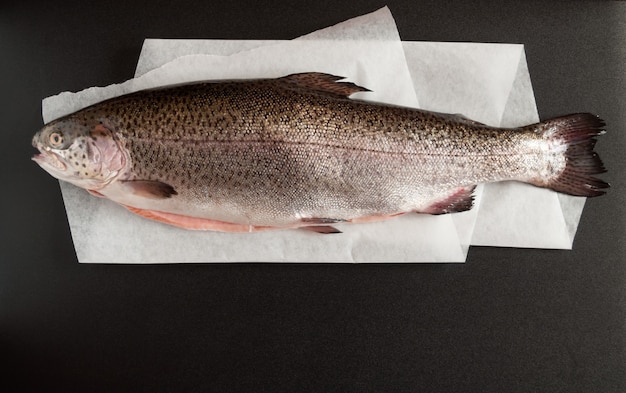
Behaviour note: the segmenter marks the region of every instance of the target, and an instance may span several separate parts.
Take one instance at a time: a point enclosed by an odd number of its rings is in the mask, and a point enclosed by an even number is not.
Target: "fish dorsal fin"
[[[278,79],[288,84],[292,88],[311,90],[341,98],[347,98],[352,94],[359,92],[368,92],[372,90],[357,85],[351,82],[337,82],[340,80],[346,78],[329,74],[313,72],[305,73],[292,74]]]

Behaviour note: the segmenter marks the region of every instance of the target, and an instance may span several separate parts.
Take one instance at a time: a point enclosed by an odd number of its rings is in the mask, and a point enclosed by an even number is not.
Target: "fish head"
[[[32,145],[40,151],[31,158],[46,171],[54,177],[60,180],[66,181],[83,188],[93,190],[101,189],[113,181],[123,170],[129,160],[121,147],[120,142],[110,128],[100,122],[92,124],[73,118],[66,118],[49,123],[33,136]]]

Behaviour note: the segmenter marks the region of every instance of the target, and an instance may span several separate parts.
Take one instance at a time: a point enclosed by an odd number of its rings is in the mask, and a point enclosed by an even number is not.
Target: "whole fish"
[[[324,233],[338,232],[331,224],[379,220],[410,212],[440,214],[464,211],[472,207],[475,184],[514,180],[568,194],[591,197],[602,195],[609,184],[592,176],[606,171],[594,149],[595,137],[603,133],[604,122],[592,114],[576,114],[514,129],[493,128],[459,116],[350,99],[351,94],[368,90],[335,76],[319,73],[304,73],[273,79],[208,82],[142,91],[104,101],[45,125],[33,138],[33,145],[41,152],[32,159],[53,176],[88,190],[92,194],[111,199],[141,216],[185,228],[236,232],[298,227]]]

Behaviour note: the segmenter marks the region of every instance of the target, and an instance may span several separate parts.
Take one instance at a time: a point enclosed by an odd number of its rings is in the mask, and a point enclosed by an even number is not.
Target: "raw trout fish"
[[[32,159],[53,176],[88,190],[91,194],[109,199],[146,218],[189,229],[241,232],[286,228],[302,228],[322,233],[340,232],[331,225],[379,220],[410,212],[440,214],[465,211],[471,208],[475,184],[514,180],[572,195],[591,197],[602,195],[609,184],[592,176],[606,171],[594,149],[595,137],[603,133],[604,122],[592,114],[575,114],[513,129],[494,128],[459,116],[348,99],[351,94],[368,90],[329,74],[305,73],[273,79],[208,82],[142,91],[104,101],[45,125],[33,138],[33,145],[41,152]]]

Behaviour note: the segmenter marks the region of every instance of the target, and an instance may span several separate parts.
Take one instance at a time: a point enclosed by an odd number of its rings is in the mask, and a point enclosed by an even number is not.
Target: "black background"
[[[0,67],[2,82],[0,111],[2,194],[0,288],[1,391],[160,392],[305,391],[376,392],[626,392],[626,282],[624,158],[626,123],[626,4],[601,2],[547,3],[376,1],[158,1],[22,1],[0,5]],[[608,132],[596,146],[610,172],[604,177],[613,184],[608,195],[587,202],[572,251],[471,247],[466,264],[343,265],[305,264],[86,265],[77,263],[58,183],[30,160],[32,134],[41,127],[41,99],[59,92],[120,82],[132,77],[143,38],[289,39],[380,8],[388,3],[404,40],[496,42],[524,43],[540,117],[544,118],[580,111],[596,112],[608,122]]]

